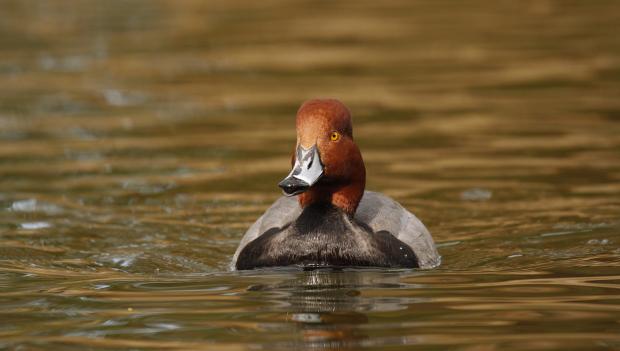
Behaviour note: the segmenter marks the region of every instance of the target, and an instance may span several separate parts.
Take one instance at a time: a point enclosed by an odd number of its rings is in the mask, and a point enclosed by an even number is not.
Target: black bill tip
[[[293,177],[287,177],[278,184],[278,185],[283,191],[286,196],[293,196],[302,193],[308,189],[310,185],[304,181]]]

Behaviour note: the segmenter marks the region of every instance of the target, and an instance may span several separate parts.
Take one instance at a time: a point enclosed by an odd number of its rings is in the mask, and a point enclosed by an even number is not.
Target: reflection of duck
[[[251,290],[271,291],[283,294],[282,302],[286,302],[286,310],[298,313],[330,313],[334,312],[343,313],[358,312],[362,313],[369,312],[385,312],[405,309],[410,300],[404,301],[397,298],[380,300],[363,297],[362,292],[377,289],[399,289],[403,287],[401,283],[401,273],[375,269],[353,269],[341,270],[319,269],[300,273],[295,279],[272,285],[261,285],[253,286]],[[312,317],[308,317],[306,321],[312,321]]]
[[[363,275],[350,272],[310,271],[302,275],[292,283],[296,286],[291,290],[287,300],[290,304],[290,308],[293,312],[290,316],[290,320],[318,333],[331,331],[330,325],[340,325],[364,324],[368,322],[368,318],[363,312],[370,308],[362,303],[358,288],[364,284],[360,280]]]
[[[409,298],[399,298],[379,299],[364,296],[363,292],[385,287],[402,288],[400,273],[381,270],[364,269],[360,270],[338,270],[321,269],[298,273],[295,279],[285,281],[275,284],[255,285],[250,288],[254,291],[272,292],[277,294],[281,309],[286,312],[286,320],[296,325],[303,338],[303,343],[290,345],[295,349],[316,349],[327,350],[358,349],[361,343],[368,339],[366,329],[360,326],[368,323],[368,313],[405,310],[410,302]]]
[[[441,262],[432,238],[423,224],[412,214],[390,198],[379,193],[365,191],[365,166],[360,152],[353,139],[350,111],[338,100],[310,100],[302,105],[297,114],[297,146],[293,159],[293,170],[279,185],[287,196],[279,199],[249,228],[241,242],[232,262],[232,269],[250,269],[260,267],[293,265],[312,266],[361,266],[433,268]]]

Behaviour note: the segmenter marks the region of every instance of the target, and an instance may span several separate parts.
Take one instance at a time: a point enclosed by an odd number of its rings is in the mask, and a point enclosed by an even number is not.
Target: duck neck
[[[365,169],[362,162],[362,168],[352,174],[356,175],[345,181],[332,180],[328,178],[322,180],[307,191],[299,195],[299,201],[302,208],[316,204],[329,204],[341,210],[352,218],[363,196],[365,187]]]

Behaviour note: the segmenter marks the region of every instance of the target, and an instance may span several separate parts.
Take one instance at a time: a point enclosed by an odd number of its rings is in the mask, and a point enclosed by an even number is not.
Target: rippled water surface
[[[3,1],[0,5],[0,348],[26,350],[196,349],[219,350],[266,349],[473,350],[620,350],[620,4],[616,1],[534,1],[510,2],[396,1],[392,2],[232,1]],[[259,271],[228,273],[227,265],[245,229],[280,195],[275,183],[287,174],[294,141],[294,113],[304,99],[326,96],[340,98],[353,110],[356,136],[368,168],[368,188],[392,196],[423,219],[437,241],[444,265],[434,270]]]

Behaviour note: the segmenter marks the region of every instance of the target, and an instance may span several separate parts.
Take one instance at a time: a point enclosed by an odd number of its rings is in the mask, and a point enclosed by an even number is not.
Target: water
[[[2,1],[0,13],[0,348],[23,350],[199,349],[228,350],[246,349],[491,350],[620,350],[620,84],[620,7],[616,1],[419,2],[353,2],[53,1]],[[392,270],[299,271],[279,270],[233,273],[225,269],[244,231],[279,194],[276,184],[287,173],[294,140],[294,112],[304,99],[329,96],[341,99],[353,110],[355,135],[368,167],[368,188],[389,194],[418,215],[435,235],[444,264],[433,271]]]

